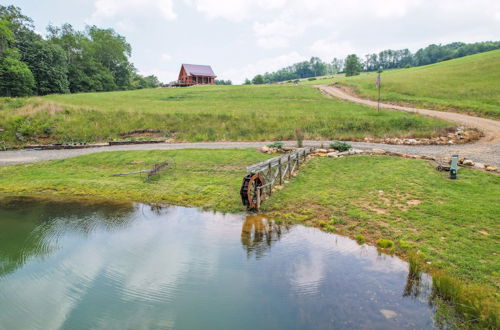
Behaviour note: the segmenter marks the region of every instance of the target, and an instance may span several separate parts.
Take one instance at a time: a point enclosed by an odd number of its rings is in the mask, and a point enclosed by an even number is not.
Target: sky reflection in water
[[[425,275],[417,287],[407,284],[407,264],[400,259],[380,254],[373,247],[361,246],[349,239],[301,226],[279,226],[260,216],[228,215],[180,207],[156,208],[140,204],[50,201],[25,198],[0,200],[0,328],[78,329],[97,328],[142,329],[375,329],[433,328],[432,309],[428,303],[430,293],[429,280]]]

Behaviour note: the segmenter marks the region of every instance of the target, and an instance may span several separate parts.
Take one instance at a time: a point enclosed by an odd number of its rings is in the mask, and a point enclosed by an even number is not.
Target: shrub
[[[355,236],[355,238],[358,244],[362,244],[366,242],[365,237],[363,235],[359,234]]]
[[[279,142],[277,141],[267,145],[269,148],[282,149],[284,145],[284,143],[283,142]]]
[[[325,227],[327,224],[327,222],[322,220],[320,221],[319,222],[319,226],[321,227]]]
[[[308,81],[313,81],[318,79],[314,77],[313,77],[309,78],[308,77]]]
[[[390,240],[386,239],[378,239],[376,243],[378,247],[383,248],[390,248],[394,246],[394,242]]]
[[[330,144],[330,146],[331,148],[336,150],[340,152],[348,151],[348,150],[352,148],[352,147],[349,143],[337,141],[335,142]]]

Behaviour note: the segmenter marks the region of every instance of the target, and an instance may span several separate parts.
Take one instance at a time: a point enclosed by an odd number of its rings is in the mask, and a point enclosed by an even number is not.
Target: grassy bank
[[[466,112],[476,115],[500,119],[500,76],[497,71],[500,66],[500,50],[488,52],[442,62],[430,65],[405,69],[387,71],[382,73],[382,79],[381,100],[415,106],[417,107]],[[306,82],[304,84],[319,83],[329,83],[336,82],[340,84],[354,87],[354,92],[364,98],[377,99],[377,90],[375,84],[377,73],[364,73],[358,76]]]
[[[291,182],[265,202],[263,211],[275,219],[319,227],[326,231],[342,234],[375,245],[383,246],[386,253],[396,253],[407,258],[409,251],[420,251],[424,269],[433,273],[437,282],[436,289],[442,297],[463,309],[462,313],[471,315],[469,319],[484,318],[488,315],[498,318],[499,277],[500,271],[498,240],[500,235],[497,218],[500,213],[500,177],[489,173],[465,169],[459,171],[459,180],[451,181],[446,174],[436,171],[431,164],[424,161],[383,156],[355,156],[341,159],[317,158],[310,161]],[[100,153],[62,160],[26,165],[0,167],[0,194],[42,194],[88,196],[201,207],[227,212],[243,211],[238,192],[246,166],[270,157],[252,150],[181,150],[177,151],[136,151]],[[176,169],[164,171],[159,178],[149,181],[139,175],[112,177],[111,174],[140,170],[167,159],[175,159]],[[482,324],[495,324],[495,319]]]
[[[0,167],[0,194],[34,194],[88,196],[100,197],[108,199],[127,200],[150,203],[158,202],[184,206],[193,206],[227,212],[241,212],[240,199],[238,193],[242,178],[248,164],[259,162],[271,156],[248,150],[215,151],[210,150],[181,150],[177,151],[149,151],[109,152],[99,153],[67,159],[26,165]],[[124,176],[110,176],[117,173],[125,173],[152,168],[153,164],[165,161],[174,161],[175,168],[163,170],[158,178],[147,180],[144,174]]]
[[[412,114],[389,111],[378,112],[371,108],[324,97],[318,90],[310,86],[201,86],[189,88],[159,89],[103,93],[92,93],[68,95],[55,95],[26,99],[0,99],[0,106],[0,136],[0,147],[3,142],[9,146],[21,145],[29,142],[33,143],[98,142],[120,138],[120,134],[139,129],[161,129],[161,137],[170,138],[180,141],[236,141],[285,140],[294,139],[295,128],[300,128],[304,133],[306,139],[360,139],[367,136],[380,137],[425,137],[438,135],[444,127],[455,125]],[[22,143],[16,133],[26,140]]]

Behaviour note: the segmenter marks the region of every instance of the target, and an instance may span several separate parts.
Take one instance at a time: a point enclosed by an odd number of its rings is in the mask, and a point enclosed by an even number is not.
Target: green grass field
[[[200,86],[189,88],[140,90],[134,91],[64,95],[55,95],[26,99],[1,99],[0,128],[4,129],[0,134],[0,147],[3,142],[9,146],[22,145],[14,133],[19,132],[32,143],[97,142],[119,138],[119,134],[136,129],[159,129],[165,131],[165,136],[180,141],[236,141],[289,140],[294,139],[295,129],[300,128],[305,134],[305,139],[360,139],[367,136],[380,137],[398,136],[403,137],[425,137],[438,135],[443,128],[452,124],[416,115],[391,111],[378,112],[372,108],[324,97],[318,90],[310,86]]]
[[[381,100],[410,105],[417,107],[466,112],[480,116],[500,119],[500,49],[425,66],[382,72],[382,79]],[[377,99],[377,90],[375,84],[377,73],[362,73],[361,75],[352,77],[345,77],[303,82],[305,84],[331,83],[336,82],[342,85],[354,86],[357,94],[364,98]]]
[[[472,318],[481,317],[486,324],[495,324],[498,308],[500,261],[498,215],[500,211],[500,180],[497,175],[461,168],[458,181],[451,181],[446,174],[437,171],[427,161],[381,156],[355,156],[341,159],[317,158],[310,161],[284,189],[274,193],[263,205],[263,213],[277,220],[315,226],[325,230],[364,240],[375,245],[379,239],[394,241],[394,248],[384,250],[406,257],[409,250],[422,252],[425,269],[432,272],[436,279],[445,279],[453,293],[451,301],[460,306],[474,305]],[[24,165],[0,167],[0,195],[31,195],[88,197],[190,206],[227,212],[240,212],[244,210],[238,192],[247,165],[259,162],[269,157],[254,150],[193,150],[104,152],[67,159]],[[145,180],[145,176],[137,175],[115,177],[111,174],[150,168],[153,163],[175,159],[176,169],[165,170],[157,179]],[[494,320],[486,321],[487,314]]]

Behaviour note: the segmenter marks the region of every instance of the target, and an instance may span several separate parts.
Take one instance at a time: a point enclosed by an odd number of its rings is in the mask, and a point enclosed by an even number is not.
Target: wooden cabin
[[[178,79],[174,86],[190,86],[200,84],[207,85],[215,84],[215,80],[216,76],[212,69],[209,65],[200,65],[186,64],[182,64]]]

